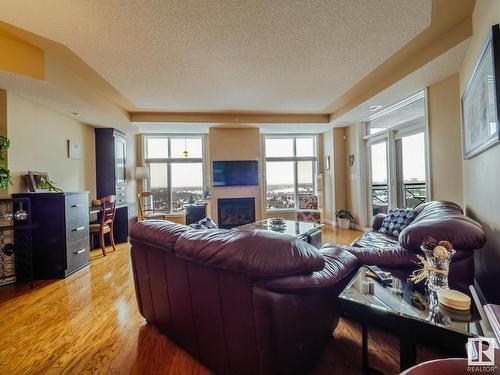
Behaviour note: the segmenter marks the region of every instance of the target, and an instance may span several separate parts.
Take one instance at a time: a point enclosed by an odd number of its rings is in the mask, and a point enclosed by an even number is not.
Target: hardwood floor
[[[99,250],[92,253],[90,266],[63,280],[51,281],[37,281],[33,290],[26,285],[0,287],[0,374],[178,374],[201,375],[211,373],[205,367],[144,321],[137,310],[129,256],[129,245],[119,245],[117,252],[109,252],[104,258]],[[359,374],[361,362],[360,345],[360,328],[354,323],[342,319],[334,334],[335,338],[327,346],[313,374]],[[398,373],[398,338],[371,330],[370,364],[387,373]],[[326,227],[324,233],[324,242],[341,243],[347,244],[360,233],[353,231],[346,231]],[[419,356],[428,359],[435,357],[435,353],[419,347]]]

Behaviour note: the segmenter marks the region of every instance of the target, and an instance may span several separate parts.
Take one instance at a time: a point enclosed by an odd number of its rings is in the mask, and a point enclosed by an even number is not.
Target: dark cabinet
[[[35,279],[42,279],[63,278],[88,265],[90,249],[89,236],[89,213],[88,209],[89,203],[88,192],[67,192],[65,193],[30,193],[12,194],[16,198],[29,198],[31,204],[33,271]]]
[[[95,135],[96,159],[96,181],[97,199],[109,195],[116,195],[117,204],[125,204],[127,200],[126,181],[126,139],[125,134],[115,129],[109,128],[95,128]]]

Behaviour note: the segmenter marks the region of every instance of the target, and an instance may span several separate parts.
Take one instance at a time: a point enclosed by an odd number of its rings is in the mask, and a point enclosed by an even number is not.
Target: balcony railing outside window
[[[380,213],[388,213],[388,188],[387,184],[372,184],[372,205],[373,215]]]
[[[417,182],[413,183],[405,183],[402,188],[403,190],[404,208],[416,208],[421,204],[426,202],[426,183],[422,182]],[[388,188],[387,184],[372,184],[372,209],[373,215],[380,213],[388,213],[388,203],[389,199],[388,192]]]
[[[403,185],[405,208],[416,208],[421,204],[426,202],[426,183],[418,182],[413,183],[406,183]]]

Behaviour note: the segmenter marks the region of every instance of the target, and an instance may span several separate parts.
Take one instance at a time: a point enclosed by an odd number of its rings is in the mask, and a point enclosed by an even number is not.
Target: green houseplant
[[[336,212],[336,216],[338,224],[341,229],[350,229],[350,225],[352,220],[354,219],[352,214],[349,210],[345,209],[341,209]]]
[[[12,185],[12,179],[11,181],[10,171],[8,168],[6,160],[6,153],[10,145],[10,141],[7,137],[0,136],[0,190],[4,190],[7,189],[8,185]]]

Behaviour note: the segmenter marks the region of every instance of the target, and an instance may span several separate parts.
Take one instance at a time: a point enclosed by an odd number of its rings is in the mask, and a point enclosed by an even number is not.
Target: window
[[[197,202],[203,198],[203,153],[202,136],[181,136],[147,135],[144,138],[144,153],[145,163],[150,171],[150,177],[146,182],[146,189],[154,193],[151,205],[157,211],[168,213],[182,213],[186,204],[192,199]],[[183,154],[187,150],[187,157]]]
[[[317,161],[316,140],[316,136],[267,136],[264,138],[265,160],[265,179],[266,183],[265,190],[266,210],[292,209],[296,209],[299,195],[302,194],[316,194],[316,167]]]
[[[395,207],[414,208],[427,201],[428,196],[426,136],[425,119],[425,95],[423,91],[372,116],[366,124],[367,128],[366,140],[368,156],[368,179],[370,195],[368,201],[369,211],[372,217],[378,213],[387,213],[390,208]]]

